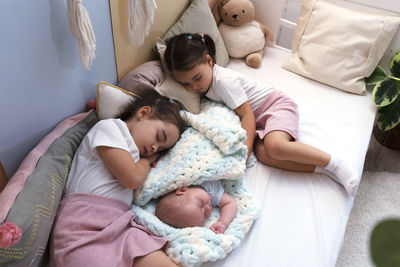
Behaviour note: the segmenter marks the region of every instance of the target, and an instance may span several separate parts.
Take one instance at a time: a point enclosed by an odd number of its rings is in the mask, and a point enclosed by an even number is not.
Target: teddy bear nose
[[[232,18],[236,19],[238,15],[236,14],[231,16],[234,17]]]

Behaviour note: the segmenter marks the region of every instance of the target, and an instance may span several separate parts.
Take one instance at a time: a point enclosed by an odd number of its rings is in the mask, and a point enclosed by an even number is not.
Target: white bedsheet
[[[261,204],[261,214],[243,242],[224,259],[213,263],[206,263],[201,266],[249,267],[262,266],[282,267],[313,267],[334,266],[338,257],[354,199],[348,196],[342,186],[326,176],[322,175],[291,172],[269,167],[257,162],[255,166],[246,170],[246,181],[250,191]],[[243,60],[231,59],[228,68],[241,72],[263,82],[268,83],[285,92],[295,100],[299,107],[300,117],[299,141],[315,146],[329,152],[342,156],[356,167],[361,175],[365,158],[371,135],[376,110],[372,103],[370,93],[364,96],[350,94],[308,79],[285,70],[280,67],[290,56],[288,52],[268,47],[264,55],[262,66],[258,69],[249,68]]]

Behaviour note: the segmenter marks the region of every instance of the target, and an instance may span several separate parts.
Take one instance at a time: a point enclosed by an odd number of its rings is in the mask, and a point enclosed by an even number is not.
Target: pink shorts
[[[299,115],[296,103],[290,98],[281,91],[274,89],[274,91],[267,95],[266,99],[264,101],[254,112],[255,117],[256,121],[256,132],[259,138],[262,139],[269,133],[273,131],[283,131],[291,135],[294,140],[297,140],[298,136],[298,131]]]
[[[105,197],[95,195],[76,193],[72,193],[65,196],[61,202],[58,211],[51,239],[51,266],[90,266],[103,267],[116,266],[131,267],[135,258],[146,255],[154,251],[167,248],[169,243],[167,239],[153,235],[150,231],[134,222],[134,215],[127,204],[121,201]]]

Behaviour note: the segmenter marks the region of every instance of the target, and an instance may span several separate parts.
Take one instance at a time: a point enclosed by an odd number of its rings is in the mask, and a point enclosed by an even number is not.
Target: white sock
[[[359,183],[358,174],[355,168],[350,165],[339,158],[331,156],[331,160],[326,167],[316,166],[314,173],[321,173],[326,175],[342,185],[343,185],[346,191],[350,196],[354,196],[358,187]]]

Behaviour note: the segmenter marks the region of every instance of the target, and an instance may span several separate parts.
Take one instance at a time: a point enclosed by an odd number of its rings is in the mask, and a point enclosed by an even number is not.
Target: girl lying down
[[[282,92],[268,85],[263,84],[244,75],[215,64],[216,51],[214,42],[208,34],[182,33],[167,40],[167,47],[165,53],[165,59],[168,70],[172,73],[172,76],[188,90],[217,102],[226,104],[230,108],[240,117],[242,126],[247,132],[246,144],[248,148],[248,156],[254,148],[257,159],[264,164],[282,169],[294,171],[323,173],[342,185],[350,196],[355,195],[359,182],[359,176],[355,168],[342,159],[307,144],[298,142],[298,126],[299,116],[296,103]]]
[[[130,209],[133,196],[133,190],[139,187],[145,180],[154,162],[157,158],[157,153],[171,148],[177,141],[185,128],[185,124],[179,114],[178,105],[169,102],[169,99],[150,92],[146,95],[130,104],[118,119],[108,119],[102,120],[92,127],[82,141],[74,157],[66,186],[66,191],[57,213],[51,241],[51,266],[176,266],[165,253],[168,246],[168,239],[156,236],[144,227],[133,221],[134,215]]]

